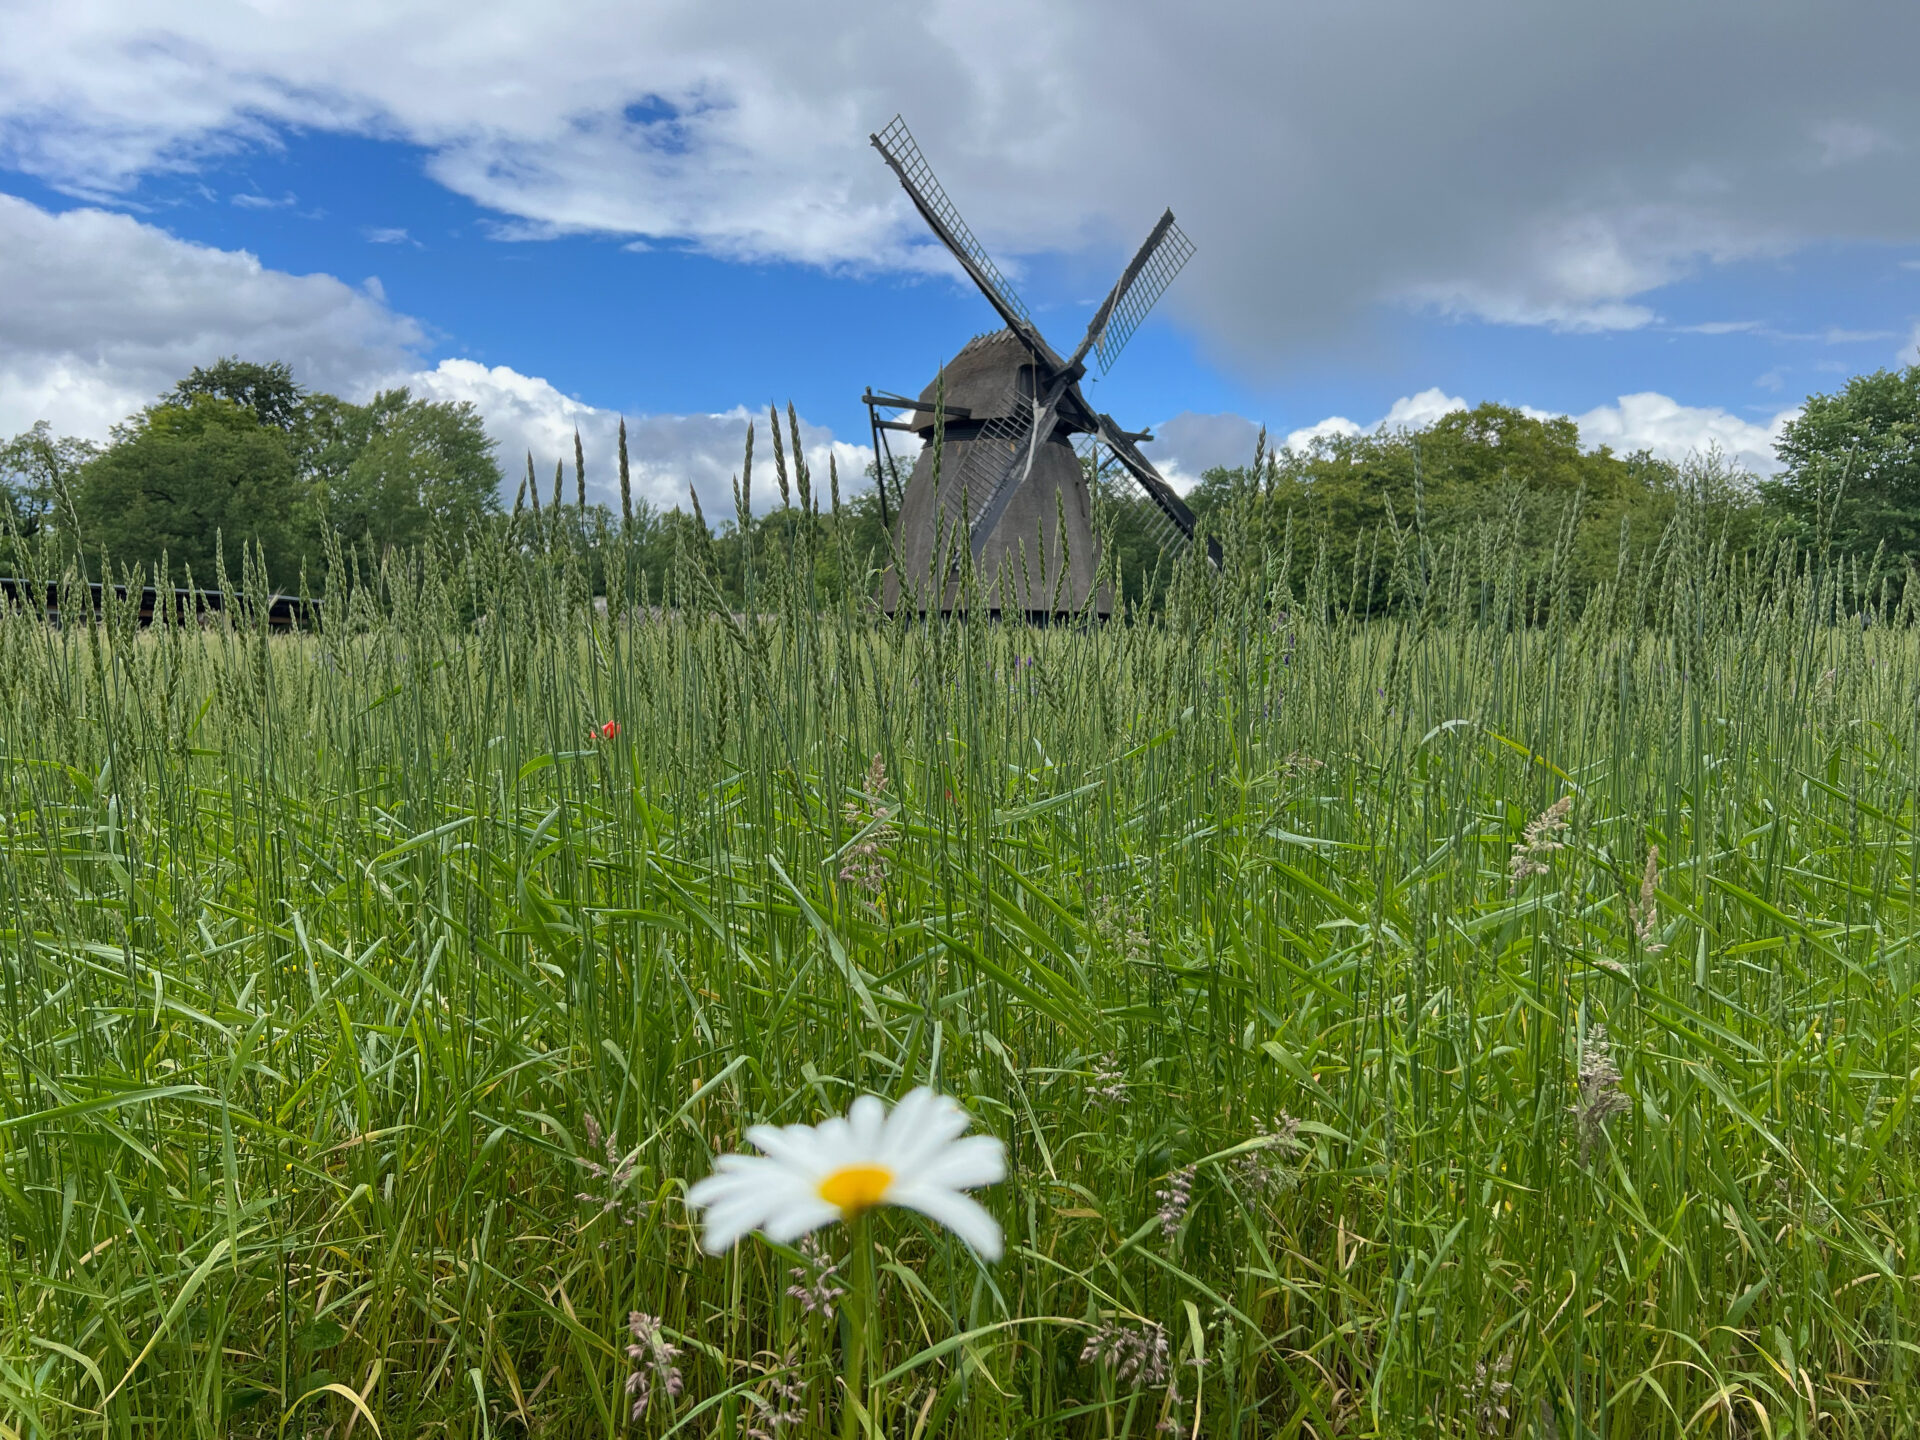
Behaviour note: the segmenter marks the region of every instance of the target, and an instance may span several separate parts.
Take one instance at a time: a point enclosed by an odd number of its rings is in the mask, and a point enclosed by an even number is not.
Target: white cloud
[[[362,232],[368,242],[376,244],[411,244],[419,249],[420,243],[412,238],[405,227],[371,227]]]
[[[1259,426],[1253,421],[1232,412],[1205,414],[1187,411],[1153,427],[1156,439],[1143,445],[1142,451],[1175,489],[1183,494],[1195,487],[1206,470],[1218,466],[1250,465],[1256,448]]]
[[[1431,387],[1412,396],[1399,398],[1389,408],[1387,414],[1369,426],[1364,427],[1344,417],[1334,416],[1287,433],[1284,447],[1304,451],[1323,438],[1352,438],[1369,432],[1378,433],[1427,427],[1447,414],[1470,408],[1462,398],[1448,395],[1439,387]]]
[[[1613,405],[1600,406],[1574,417],[1585,446],[1609,445],[1617,454],[1646,449],[1658,458],[1678,463],[1716,446],[1738,464],[1757,473],[1771,473],[1779,468],[1773,446],[1785,424],[1799,412],[1797,407],[1781,410],[1765,425],[1744,420],[1719,407],[1690,407],[1662,394],[1647,392],[1620,396]]]
[[[264,267],[252,254],[189,243],[125,215],[90,209],[53,214],[16,197],[0,196],[0,434],[11,434],[44,417],[60,432],[98,436],[197,366],[231,353],[285,359],[306,382],[326,389],[351,389],[369,375],[405,368],[423,337],[419,326],[369,293],[327,275],[296,276]]]
[[[1396,400],[1386,415],[1374,428],[1388,430],[1425,428],[1448,414],[1470,408],[1462,397],[1448,396],[1438,387],[1431,387],[1413,396]]]
[[[1715,446],[1743,467],[1763,475],[1779,468],[1772,448],[1786,422],[1798,413],[1797,407],[1781,410],[1764,424],[1748,421],[1721,408],[1688,406],[1660,393],[1647,392],[1619,397],[1612,405],[1597,406],[1574,418],[1583,445],[1590,449],[1605,445],[1622,454],[1645,450],[1675,464]],[[1158,427],[1158,444],[1148,448],[1157,465],[1184,493],[1210,467],[1250,464],[1260,426],[1236,414],[1205,415],[1188,412]],[[1395,401],[1381,418],[1366,427],[1340,415],[1289,431],[1279,446],[1305,452],[1319,440],[1426,427],[1450,413],[1470,408],[1464,399],[1434,387]],[[1521,404],[1520,410],[1537,419],[1557,418],[1559,413]],[[1916,327],[1915,344],[1920,346],[1920,327]]]
[[[1739,321],[1722,321],[1706,322],[1676,327],[1680,332],[1713,336],[1732,334],[1766,333],[1767,329],[1763,322],[1755,320]]]
[[[581,436],[590,499],[618,506],[617,433],[620,415],[564,394],[547,381],[501,366],[489,368],[469,360],[448,359],[433,369],[401,378],[419,395],[442,401],[471,401],[485,418],[488,432],[497,442],[510,493],[517,488],[530,452],[543,499],[550,495],[555,463],[565,462],[563,495],[574,496],[573,436],[577,426]],[[762,512],[777,503],[767,417],[737,407],[724,413],[683,415],[658,414],[627,417],[631,485],[635,498],[665,509],[687,506],[689,486],[698,491],[708,522],[717,524],[733,514],[732,483],[740,472],[749,419],[757,425],[754,508]],[[802,446],[826,504],[830,460],[838,466],[843,495],[863,487],[872,449],[834,439],[830,430],[801,421]]]
[[[1209,468],[1251,465],[1261,429],[1259,423],[1234,413],[1200,414],[1189,410],[1155,427],[1156,439],[1142,449],[1176,489],[1184,493],[1192,489]],[[1269,435],[1269,448],[1307,450],[1320,438],[1354,437],[1367,432],[1422,428],[1453,411],[1468,408],[1465,401],[1434,387],[1394,401],[1385,415],[1368,428],[1339,415],[1288,432],[1283,439]]]
[[[1287,434],[1283,448],[1301,451],[1310,450],[1320,439],[1332,440],[1356,437],[1366,433],[1366,428],[1344,416],[1330,416],[1320,421],[1291,431]]]
[[[1386,299],[1504,323],[1582,330],[1633,330],[1657,319],[1651,292],[1707,266],[1829,240],[1920,241],[1920,196],[1907,159],[1920,132],[1920,99],[1909,74],[1920,14],[1907,0],[1861,0],[1840,25],[1824,7],[1678,7],[1652,0],[1541,8],[1510,0],[1463,9],[1389,0],[1354,6],[1201,6],[1172,24],[1152,0],[1062,0],[1039,11],[1016,0],[932,0],[879,25],[857,0],[738,9],[684,0],[535,7],[521,0],[471,0],[456,25],[426,0],[340,0],[326,6],[212,6],[180,0],[14,0],[0,63],[0,161],[79,194],[124,193],[142,177],[308,126],[422,145],[433,177],[498,212],[511,234],[602,232],[631,241],[682,242],[721,256],[910,269],[946,268],[864,136],[903,109],[959,206],[1001,260],[1052,250],[1123,252],[1169,202],[1201,250],[1168,301],[1228,350],[1262,360],[1352,334],[1354,315]],[[1139,105],[1171,84],[1177,104]]]
[[[194,367],[226,355],[287,360],[302,383],[358,400],[383,387],[404,384],[428,399],[473,401],[499,445],[503,469],[515,485],[529,449],[546,485],[556,458],[568,461],[570,497],[573,427],[581,429],[592,496],[617,504],[616,414],[563,394],[545,380],[463,359],[421,364],[422,327],[388,307],[377,279],[355,288],[329,275],[295,276],[263,267],[253,255],[185,242],[154,226],[121,214],[85,209],[52,214],[14,196],[0,196],[0,387],[0,438],[46,418],[57,432],[105,439],[110,427],[155,398]],[[740,408],[722,415],[639,415],[628,420],[635,493],[660,506],[684,505],[690,482],[715,521],[731,511],[730,476],[738,469],[748,412]],[[870,452],[802,420],[801,432],[808,459],[825,486],[830,455],[837,461],[847,493],[862,486]],[[760,501],[772,498],[771,453],[762,421]]]

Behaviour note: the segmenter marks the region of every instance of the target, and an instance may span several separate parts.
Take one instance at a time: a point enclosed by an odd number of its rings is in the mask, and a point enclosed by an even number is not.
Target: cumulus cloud
[[[1625,395],[1573,417],[1583,445],[1590,450],[1604,445],[1622,454],[1644,450],[1661,459],[1677,463],[1716,448],[1744,468],[1763,475],[1779,469],[1773,447],[1786,423],[1798,413],[1797,408],[1783,409],[1763,423],[1744,419],[1720,407],[1690,406],[1656,392]],[[1158,427],[1156,444],[1145,448],[1178,490],[1190,490],[1208,468],[1250,464],[1261,427],[1254,421],[1233,413],[1203,414],[1187,412]],[[1274,446],[1305,452],[1318,440],[1425,428],[1450,413],[1471,408],[1463,398],[1434,387],[1396,400],[1380,418],[1365,426],[1341,415],[1288,431]],[[1521,404],[1522,411],[1539,419],[1554,418],[1557,413]]]
[[[422,397],[475,403],[514,482],[530,450],[547,484],[556,458],[572,459],[573,428],[581,430],[592,497],[617,504],[616,414],[564,394],[545,380],[459,358],[423,365],[421,326],[388,306],[376,280],[354,286],[325,274],[296,276],[265,267],[251,254],[189,243],[129,216],[86,208],[55,215],[16,197],[0,198],[0,379],[0,438],[46,418],[57,432],[104,439],[111,426],[148,403],[192,368],[228,354],[286,359],[302,383],[358,400],[381,388],[404,384]],[[685,505],[689,483],[715,518],[731,509],[730,478],[739,465],[748,412],[739,408],[721,415],[641,415],[628,417],[635,494],[659,506]],[[802,421],[802,440],[809,462],[825,480],[831,454],[849,491],[863,484],[869,449],[836,441],[829,430]]]
[[[690,245],[718,255],[834,266],[945,267],[864,136],[902,109],[975,230],[1004,259],[1059,250],[1122,254],[1168,202],[1202,249],[1169,301],[1223,350],[1259,361],[1318,348],[1382,301],[1517,325],[1626,330],[1654,322],[1659,288],[1708,266],[1830,240],[1920,240],[1920,187],[1910,182],[1920,103],[1909,73],[1920,11],[1904,0],[1860,0],[1840,24],[1828,9],[1623,1],[1600,8],[1497,3],[1461,8],[1394,0],[1316,7],[1228,4],[1189,8],[1175,25],[1153,0],[1062,0],[1039,11],[1016,0],[933,0],[878,25],[856,0],[739,9],[675,0],[635,7],[602,0],[560,7],[473,0],[455,25],[426,0],[344,0],[328,6],[214,7],[177,0],[16,0],[0,65],[0,161],[80,194],[105,195],[298,125],[399,139],[424,147],[431,175],[500,214],[518,235],[588,232]]]
[[[1206,414],[1186,411],[1154,427],[1155,440],[1141,446],[1143,452],[1176,489],[1182,493],[1189,491],[1209,468],[1251,464],[1259,430],[1258,423],[1232,412]]]
[[[419,395],[437,400],[472,402],[482,414],[514,490],[530,453],[543,498],[549,494],[555,461],[565,461],[564,495],[573,496],[573,435],[580,431],[589,499],[618,507],[617,436],[620,415],[563,394],[545,379],[524,375],[506,366],[487,367],[465,359],[448,359],[433,369],[400,378]],[[690,488],[696,491],[711,524],[733,515],[732,482],[740,471],[749,419],[758,425],[755,509],[761,512],[777,503],[766,417],[740,406],[718,414],[627,416],[631,484],[635,498],[662,509],[686,508]],[[871,448],[836,440],[831,431],[801,420],[801,441],[810,469],[825,492],[830,461],[838,466],[844,495],[864,486]]]
[[[1142,449],[1174,487],[1183,493],[1191,489],[1210,468],[1250,465],[1259,441],[1260,423],[1232,412],[1206,414],[1186,411],[1155,427],[1156,438]],[[1368,432],[1424,428],[1451,411],[1469,408],[1464,400],[1435,387],[1396,400],[1385,415],[1367,427],[1341,416],[1331,416],[1283,435],[1270,430],[1268,443],[1271,448],[1307,449],[1320,437],[1356,436]]]
[[[1342,416],[1333,416],[1289,432],[1283,443],[1284,447],[1299,450],[1310,449],[1314,442],[1322,438],[1354,437],[1370,431],[1378,433],[1427,427],[1447,414],[1470,408],[1462,397],[1448,396],[1440,387],[1431,387],[1414,395],[1397,399],[1385,415],[1369,426],[1362,426]]]
[[[1780,468],[1773,447],[1786,423],[1798,413],[1798,407],[1783,409],[1764,424],[1745,420],[1719,407],[1691,407],[1654,391],[1620,396],[1613,405],[1600,406],[1575,417],[1583,443],[1592,448],[1604,444],[1620,454],[1646,450],[1658,458],[1677,463],[1716,448],[1745,469],[1767,475]]]
[[[297,276],[264,267],[254,255],[186,242],[123,214],[87,208],[53,214],[14,196],[0,196],[0,433],[11,434],[44,417],[61,432],[98,436],[193,368],[229,353],[285,358],[310,385],[350,391],[371,375],[410,368],[423,331],[411,318],[393,312],[376,294],[328,275]]]

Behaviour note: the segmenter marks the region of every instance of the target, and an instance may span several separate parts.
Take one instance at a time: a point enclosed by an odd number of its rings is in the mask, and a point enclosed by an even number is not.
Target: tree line
[[[106,445],[54,435],[44,421],[0,446],[0,525],[11,539],[64,550],[95,576],[110,564],[212,584],[219,557],[252,548],[275,586],[290,590],[323,568],[330,545],[368,557],[430,541],[458,549],[484,536],[598,552],[616,535],[627,548],[629,572],[664,577],[673,566],[696,565],[722,599],[744,604],[753,571],[806,554],[822,598],[868,589],[890,555],[885,515],[898,507],[904,473],[881,479],[871,465],[857,488],[808,471],[793,410],[769,412],[760,484],[779,493],[781,505],[754,512],[751,436],[730,517],[653,506],[631,495],[623,424],[618,455],[620,508],[588,503],[581,443],[557,463],[549,493],[531,455],[511,508],[504,502],[502,469],[476,407],[387,389],[361,405],[299,386],[287,364],[228,359],[198,369],[116,428]],[[1296,588],[1315,566],[1365,587],[1387,549],[1445,544],[1472,534],[1504,537],[1500,550],[1586,586],[1658,546],[1680,504],[1691,505],[1733,549],[1784,536],[1871,567],[1899,570],[1920,560],[1920,366],[1859,376],[1834,393],[1811,396],[1777,441],[1780,472],[1761,480],[1714,452],[1675,464],[1647,454],[1582,449],[1574,422],[1487,403],[1412,430],[1320,438],[1304,449],[1258,447],[1250,465],[1209,469],[1188,499],[1204,530],[1289,567]],[[1153,604],[1168,577],[1143,504],[1124,481],[1094,475],[1097,514],[1127,594]]]
[[[548,495],[531,454],[511,507],[504,503],[502,467],[472,403],[432,401],[396,387],[360,405],[298,385],[289,365],[226,358],[194,371],[112,432],[108,444],[55,435],[44,421],[0,445],[0,539],[52,551],[96,578],[118,579],[133,568],[210,588],[222,562],[237,575],[243,548],[259,556],[271,584],[287,591],[319,580],[330,551],[373,564],[383,552],[432,542],[456,551],[486,538],[528,548],[563,546],[583,552],[593,569],[615,536],[625,545],[628,575],[651,577],[655,594],[674,565],[694,564],[729,599],[739,600],[754,569],[792,555],[805,530],[822,595],[865,583],[868,559],[883,565],[888,542],[878,493],[868,485],[842,499],[837,472],[816,488],[800,447],[797,415],[771,412],[773,464],[763,455],[761,485],[780,494],[780,508],[754,514],[749,493],[733,515],[711,528],[691,493],[692,511],[659,507],[631,495],[623,422],[618,447],[620,509],[587,501],[584,453],[576,433],[573,456],[558,460]],[[752,487],[750,442],[743,481]]]
[[[1787,539],[1871,571],[1899,573],[1920,561],[1920,366],[1856,376],[1837,392],[1810,396],[1776,441],[1780,471],[1763,479],[1713,449],[1676,464],[1643,451],[1621,455],[1604,446],[1585,451],[1570,417],[1541,418],[1492,402],[1446,415],[1421,428],[1318,439],[1303,448],[1266,449],[1264,434],[1250,465],[1209,469],[1188,499],[1204,531],[1263,553],[1298,591],[1316,565],[1327,570],[1330,587],[1362,605],[1395,548],[1435,548],[1484,536],[1490,557],[1518,555],[1534,575],[1552,570],[1575,588],[1591,587],[1658,548],[1683,503],[1732,551]],[[1159,581],[1142,503],[1121,484],[1103,482],[1099,490],[1114,514],[1123,572],[1150,595]]]

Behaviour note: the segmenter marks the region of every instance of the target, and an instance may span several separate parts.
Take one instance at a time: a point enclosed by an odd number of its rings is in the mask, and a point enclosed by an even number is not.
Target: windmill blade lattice
[[[1031,432],[1033,413],[1031,400],[1016,382],[1008,391],[999,413],[983,423],[968,446],[953,479],[942,484],[941,511],[950,522],[964,525],[970,534],[1017,466]]]
[[[1166,227],[1153,249],[1139,265],[1125,291],[1116,301],[1096,342],[1096,351],[1103,374],[1111,370],[1121,351],[1156,302],[1194,253],[1195,247],[1168,212],[1164,219]]]
[[[936,233],[943,227],[1002,306],[1032,328],[1032,316],[981,245],[942,188],[901,117],[897,115],[886,128],[873,137],[873,142],[894,166],[904,184],[930,219],[937,221]]]
[[[1097,434],[1084,435],[1077,449],[1083,463],[1089,466],[1094,480],[1104,479],[1117,471],[1126,478],[1125,493],[1133,504],[1142,527],[1153,544],[1171,559],[1181,553],[1191,540],[1191,535],[1171,518],[1133,471],[1110,451],[1110,458],[1102,458],[1103,443]]]

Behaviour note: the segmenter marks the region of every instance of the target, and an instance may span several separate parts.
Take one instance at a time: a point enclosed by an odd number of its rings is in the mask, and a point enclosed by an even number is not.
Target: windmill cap
[[[942,372],[920,392],[920,406],[907,418],[910,425],[930,439],[935,423],[934,409],[943,389],[950,423],[962,423],[954,411],[967,411],[966,420],[979,421],[1010,413],[1023,368],[1030,370],[1032,361],[1027,349],[1010,330],[1003,329],[974,336],[946,364]],[[1023,389],[1031,394],[1032,380],[1029,372]]]

